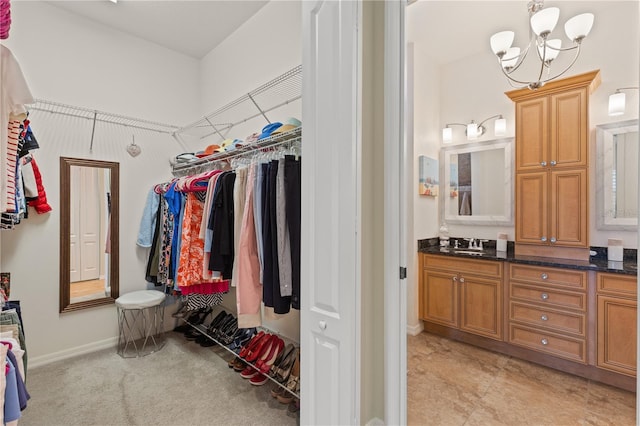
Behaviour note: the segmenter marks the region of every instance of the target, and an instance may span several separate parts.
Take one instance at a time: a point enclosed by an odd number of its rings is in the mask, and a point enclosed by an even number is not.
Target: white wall
[[[292,1],[271,1],[201,60],[199,88],[201,99],[200,114],[205,115],[212,112],[300,64],[302,60],[301,35],[301,3]],[[264,325],[280,332],[286,336],[299,342],[299,311],[292,309],[290,313],[275,320],[265,320]],[[235,127],[225,136],[233,138],[243,139],[253,132],[259,131],[267,123],[262,116]],[[271,121],[282,121],[290,117],[301,118],[301,102],[297,101],[266,114]],[[205,147],[209,144],[219,142],[220,138],[215,134],[205,140],[193,142],[196,149]],[[232,292],[225,296],[225,306],[234,310],[235,294]],[[248,114],[256,114],[258,109],[249,109]]]
[[[147,253],[134,244],[147,191],[152,184],[169,179],[168,159],[182,150],[170,136],[116,126],[96,125],[93,154],[89,153],[91,121],[34,111],[31,116],[32,126],[41,147],[35,156],[42,173],[49,202],[54,209],[50,214],[38,215],[32,210],[30,217],[14,231],[2,231],[2,269],[12,273],[12,298],[21,300],[31,365],[80,351],[113,344],[117,333],[116,311],[114,305],[64,314],[58,314],[58,250],[60,213],[59,196],[59,156],[69,156],[120,162],[121,175],[120,266],[120,292],[124,293],[147,288],[144,276]],[[11,37],[5,42],[17,58],[35,97],[162,122],[183,123],[197,115],[199,101],[196,81],[199,76],[198,62],[188,57],[102,26],[42,2],[13,2]],[[143,153],[134,159],[125,152],[133,133]]]

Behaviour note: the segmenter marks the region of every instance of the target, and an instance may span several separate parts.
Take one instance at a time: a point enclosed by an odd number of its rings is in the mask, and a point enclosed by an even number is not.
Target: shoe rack
[[[180,319],[194,330],[211,341],[225,352],[233,356],[228,363],[230,368],[234,367],[233,363],[244,363],[248,372],[252,369],[259,371],[264,370],[265,363],[273,361],[266,373],[262,373],[267,380],[277,386],[270,393],[282,403],[294,402],[300,398],[299,391],[299,353],[300,347],[299,343],[285,337],[276,332],[265,327],[256,327],[256,332],[252,338],[248,340],[238,353],[230,348],[236,340],[234,338],[231,343],[223,342],[211,333],[211,324],[225,311],[220,307],[208,312],[204,318],[196,316],[185,316]],[[293,363],[284,367],[290,369],[282,383],[272,376],[273,365],[277,365],[276,372],[280,369],[280,364],[287,359],[285,352],[291,345],[295,350],[295,359],[289,361]],[[277,343],[254,342],[255,338],[261,334],[275,336],[283,342],[283,348],[279,351],[268,350]],[[245,348],[254,343],[253,357],[241,357]],[[210,318],[209,323],[205,324],[207,318]],[[235,372],[241,370],[234,368]],[[262,336],[262,340],[267,338]],[[256,357],[256,351],[259,352]]]

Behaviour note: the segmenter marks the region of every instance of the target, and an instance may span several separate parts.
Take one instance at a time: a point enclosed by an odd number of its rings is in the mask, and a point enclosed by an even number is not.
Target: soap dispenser
[[[440,227],[439,230],[439,236],[440,246],[443,247],[448,247],[449,245],[449,231],[447,226],[445,222],[443,222]]]

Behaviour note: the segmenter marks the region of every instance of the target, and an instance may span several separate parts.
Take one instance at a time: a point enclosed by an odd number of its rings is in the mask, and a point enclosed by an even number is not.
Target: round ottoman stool
[[[163,292],[152,290],[142,290],[125,294],[117,298],[115,302],[117,308],[119,327],[118,348],[117,353],[124,358],[141,357],[160,350],[164,345],[163,333],[164,313],[164,304],[165,296]]]

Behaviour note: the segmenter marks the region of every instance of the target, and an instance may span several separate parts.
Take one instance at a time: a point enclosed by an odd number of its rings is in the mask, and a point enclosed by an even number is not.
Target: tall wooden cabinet
[[[588,200],[589,135],[588,112],[589,95],[600,83],[599,70],[551,82],[536,91],[524,89],[506,93],[516,104],[516,189],[515,193],[516,205],[516,253],[582,259],[588,259],[589,240],[588,235],[589,221]]]

